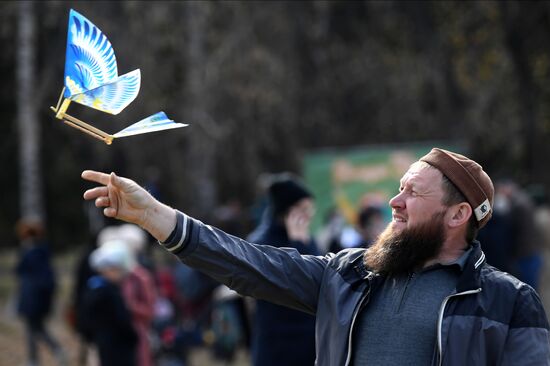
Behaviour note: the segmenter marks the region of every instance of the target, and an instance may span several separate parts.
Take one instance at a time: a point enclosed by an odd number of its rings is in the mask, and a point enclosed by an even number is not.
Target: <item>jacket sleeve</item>
[[[533,366],[536,365],[550,365],[550,348],[549,327],[547,318],[539,297],[535,291],[529,286],[524,284],[520,289],[515,301],[514,311],[509,328],[501,364],[502,366],[515,365]]]
[[[242,294],[314,314],[316,310],[320,287],[325,268],[329,257],[302,255],[294,248],[277,248],[266,245],[253,244],[195,220],[177,211],[177,222],[176,227],[165,243],[161,243],[166,249],[177,255],[182,262],[205,273],[220,282]]]

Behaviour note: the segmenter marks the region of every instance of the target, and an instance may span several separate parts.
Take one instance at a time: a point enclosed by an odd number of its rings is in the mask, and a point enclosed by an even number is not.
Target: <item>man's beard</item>
[[[431,219],[421,223],[411,228],[405,228],[400,231],[395,230],[391,224],[382,232],[373,245],[367,249],[364,256],[365,264],[369,269],[382,274],[391,275],[407,274],[424,265],[426,261],[435,257],[438,255],[445,239],[444,220],[445,211],[441,211],[433,215]]]

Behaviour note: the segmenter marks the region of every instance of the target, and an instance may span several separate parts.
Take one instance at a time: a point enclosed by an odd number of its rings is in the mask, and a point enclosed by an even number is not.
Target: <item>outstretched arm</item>
[[[104,215],[137,224],[153,235],[169,251],[179,257],[181,261],[205,273],[241,293],[311,313],[315,313],[324,270],[330,257],[302,256],[297,250],[290,248],[280,248],[252,244],[189,217],[157,201],[144,189],[130,179],[93,171],[84,171],[81,177],[101,185],[84,193],[84,199],[95,200],[95,206],[104,208]]]
[[[103,212],[105,216],[114,218],[139,225],[158,240],[162,241],[166,240],[175,227],[176,223],[176,215],[175,210],[168,206],[163,204],[150,195],[146,190],[130,179],[119,177],[114,173],[108,174],[89,170],[82,172],[82,178],[100,184],[100,186],[87,190],[84,194],[85,200],[95,200],[95,206],[104,208]]]

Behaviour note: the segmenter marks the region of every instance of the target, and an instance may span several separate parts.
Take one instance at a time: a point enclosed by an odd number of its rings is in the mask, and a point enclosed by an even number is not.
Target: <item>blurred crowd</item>
[[[313,365],[315,356],[314,316],[269,303],[242,297],[199,272],[188,267],[156,246],[152,238],[138,227],[130,224],[105,226],[90,210],[90,230],[94,235],[76,266],[71,304],[65,318],[80,339],[78,365],[97,365],[182,366],[190,364],[189,353],[196,347],[207,347],[215,358],[230,364],[239,349],[249,350],[252,365]],[[310,224],[315,211],[314,196],[299,178],[288,173],[260,177],[259,184],[262,191],[252,209],[244,209],[235,199],[220,207],[213,213],[215,225],[227,232],[255,243],[294,248],[302,254],[317,255],[349,248],[370,246],[388,223],[390,217],[387,206],[378,201],[362,204],[350,219],[336,208],[327,215],[324,225],[315,238],[310,235]],[[550,250],[550,205],[544,191],[535,187],[527,190],[510,180],[495,181],[494,216],[478,235],[489,264],[512,274],[544,294],[549,283],[545,280],[545,257]],[[16,270],[19,281],[18,311],[24,322],[27,334],[28,366],[39,365],[38,342],[44,342],[61,366],[67,364],[66,352],[47,329],[44,322],[51,309],[56,283],[42,224],[24,219],[16,227],[21,244],[21,255]]]

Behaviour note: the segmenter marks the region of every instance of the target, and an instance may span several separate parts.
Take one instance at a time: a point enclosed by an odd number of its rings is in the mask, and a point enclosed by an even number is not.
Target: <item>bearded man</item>
[[[294,249],[252,244],[207,225],[159,202],[131,180],[93,171],[83,171],[83,178],[102,185],[84,192],[84,199],[94,199],[97,207],[104,207],[104,215],[138,224],[159,240],[160,244],[186,264],[204,272],[240,293],[316,315],[316,365],[550,365],[550,345],[548,321],[537,293],[529,286],[487,264],[476,235],[491,217],[494,189],[491,180],[479,164],[460,154],[435,148],[410,167],[401,180],[399,193],[389,201],[394,216],[392,222],[369,249],[349,249],[323,256],[301,255]],[[305,219],[297,216],[286,218],[298,227]]]

